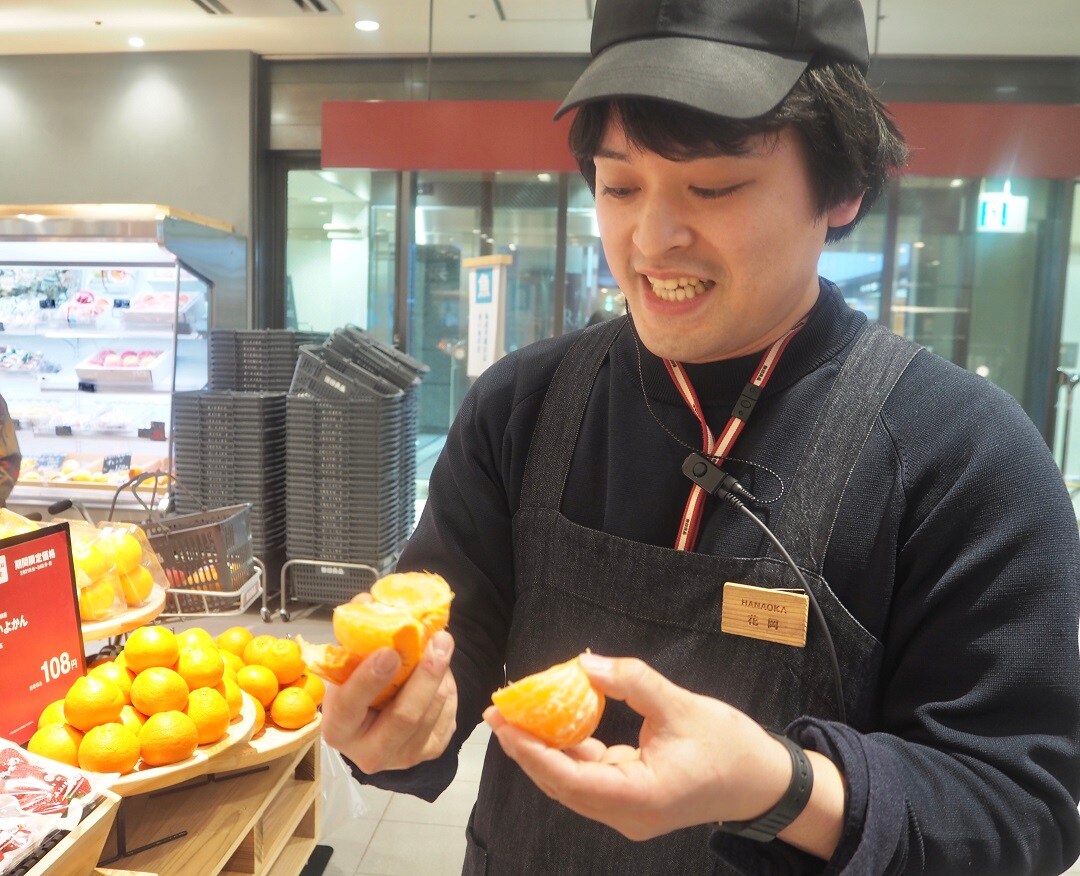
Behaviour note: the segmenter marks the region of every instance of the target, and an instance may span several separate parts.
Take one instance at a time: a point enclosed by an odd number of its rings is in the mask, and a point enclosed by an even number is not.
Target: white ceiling
[[[128,37],[138,34],[146,43],[140,51],[245,50],[272,57],[426,55],[430,51],[437,55],[515,54],[580,54],[588,51],[591,0],[334,0],[340,14],[300,13],[294,0],[198,0],[203,3],[220,3],[234,11],[232,15],[209,15],[191,0],[0,0],[0,54],[31,54],[135,51],[127,46]],[[871,48],[883,55],[1003,56],[1080,57],[1080,0],[862,0],[868,18]],[[376,33],[361,33],[352,26],[357,19],[374,19],[382,24]]]

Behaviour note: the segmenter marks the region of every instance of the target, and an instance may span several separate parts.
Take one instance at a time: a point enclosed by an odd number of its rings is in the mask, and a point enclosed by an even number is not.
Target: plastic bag
[[[354,829],[353,820],[363,816],[368,810],[363,798],[362,787],[356,780],[339,752],[324,743],[321,747],[321,781],[322,807],[321,814],[322,822],[320,835],[324,838],[334,834]]]

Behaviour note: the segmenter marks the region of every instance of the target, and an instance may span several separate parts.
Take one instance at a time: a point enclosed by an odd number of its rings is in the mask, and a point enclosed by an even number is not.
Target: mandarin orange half
[[[596,730],[603,713],[606,698],[593,687],[579,660],[575,658],[521,679],[494,692],[492,702],[509,723],[534,735],[551,747],[563,749],[584,741]]]
[[[424,572],[391,573],[372,584],[370,593],[374,601],[400,607],[408,611],[427,628],[429,635],[446,628],[448,622],[450,604],[453,598],[453,594],[448,584],[440,575]]]

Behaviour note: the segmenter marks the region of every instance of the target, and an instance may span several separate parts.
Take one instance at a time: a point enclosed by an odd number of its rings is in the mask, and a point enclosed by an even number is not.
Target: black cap
[[[854,63],[865,75],[870,61],[864,16],[859,0],[596,0],[591,45],[592,60],[556,112],[556,118],[572,108],[591,101],[632,97],[656,98],[714,114],[736,118],[752,118],[764,114],[781,102],[814,58]]]

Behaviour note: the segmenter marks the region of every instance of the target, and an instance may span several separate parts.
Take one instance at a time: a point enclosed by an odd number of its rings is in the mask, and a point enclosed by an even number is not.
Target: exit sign
[[[1026,232],[1029,198],[1024,196],[1015,196],[1006,192],[992,192],[980,194],[977,218],[977,230],[981,232],[1021,233]]]

